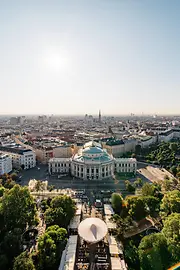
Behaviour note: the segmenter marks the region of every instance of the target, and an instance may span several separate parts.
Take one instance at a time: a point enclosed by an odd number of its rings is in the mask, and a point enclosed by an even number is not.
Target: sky
[[[0,0],[0,114],[76,114],[97,114],[100,108],[102,115],[147,114],[180,114],[180,0],[63,0],[33,0],[29,1],[21,0]]]

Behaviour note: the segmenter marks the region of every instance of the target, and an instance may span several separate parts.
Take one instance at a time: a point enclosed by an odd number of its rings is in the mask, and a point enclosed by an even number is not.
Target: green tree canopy
[[[174,212],[180,213],[180,191],[176,190],[174,190],[166,193],[163,198],[160,206],[161,210],[161,214],[164,216],[166,216],[172,213],[176,213]]]
[[[111,199],[112,206],[115,212],[115,213],[120,214],[120,213],[122,209],[122,202],[123,200],[121,195],[117,193],[113,193]]]
[[[143,237],[138,248],[141,270],[164,270],[168,268],[170,261],[170,254],[169,254],[167,242],[165,236],[161,233],[156,233]]]
[[[160,208],[160,202],[158,198],[153,196],[146,196],[142,197],[142,198],[146,207],[146,209],[147,213],[151,215],[152,217],[157,216],[155,215],[159,212]]]
[[[13,181],[17,181],[18,177],[17,173],[12,173],[10,176]]]
[[[127,244],[125,244],[124,254],[125,256],[125,261],[126,261],[128,265],[128,270],[131,266],[133,270],[138,270],[140,269],[139,258],[138,249],[134,243],[133,239],[129,240]]]
[[[16,257],[21,251],[22,253],[22,249],[21,240],[22,230],[17,228],[14,228],[14,229],[5,233],[4,238],[0,245],[1,250],[5,253],[8,258],[8,261],[12,261],[14,257]]]
[[[178,148],[178,147],[177,143],[171,143],[169,147],[170,147],[170,150],[176,152]]]
[[[155,186],[154,185],[149,183],[145,183],[142,187],[142,195],[145,196],[154,196],[155,192]]]
[[[45,213],[45,216],[46,222],[48,226],[57,224],[58,225],[61,227],[67,227],[70,221],[73,217],[75,213],[75,208],[76,210],[74,199],[73,201],[71,197],[64,195],[62,196],[58,196],[53,199],[52,200],[50,204],[50,208],[47,209]]]
[[[67,239],[67,233],[66,229],[62,228],[61,228],[57,225],[53,225],[55,226],[50,226],[43,235],[39,238],[38,245],[39,266],[41,270],[57,269],[58,264],[61,256],[61,254],[65,247]]]
[[[175,177],[177,172],[177,167],[174,165],[170,168],[170,171]]]
[[[125,181],[126,190],[131,193],[135,191],[135,188],[133,184],[130,184],[132,183],[128,180]]]
[[[112,219],[116,224],[116,232],[118,239],[122,241],[124,239],[124,235],[125,231],[127,231],[132,224],[132,220],[130,216],[129,216],[125,218],[120,217],[119,215],[115,214],[112,218]]]
[[[143,183],[142,178],[138,177],[134,183],[135,186],[138,187],[142,187]]]
[[[4,193],[5,189],[3,186],[0,186],[0,197],[2,197]]]
[[[178,213],[173,213],[166,218],[164,222],[164,226],[162,232],[165,236],[167,240],[167,242],[169,246],[170,253],[172,254],[173,262],[176,263],[180,261],[180,214]]]
[[[36,223],[36,209],[34,200],[29,191],[28,188],[24,187],[20,187],[19,185],[15,185],[12,189],[6,191],[4,194],[2,198],[2,211],[4,218],[5,224],[8,229],[18,228],[25,229],[28,223],[29,227],[30,226]]]
[[[128,211],[129,215],[134,219],[138,221],[139,220],[145,217],[146,215],[146,209],[144,201],[142,197],[138,196],[134,196],[130,197],[127,197],[126,199]]]
[[[31,256],[30,258],[27,252],[24,252],[22,253],[18,256],[15,259],[13,267],[13,270],[35,270],[35,267],[31,258]]]

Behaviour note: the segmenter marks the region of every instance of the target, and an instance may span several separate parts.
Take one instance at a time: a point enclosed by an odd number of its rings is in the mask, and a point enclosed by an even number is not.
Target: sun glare
[[[67,70],[69,66],[69,60],[67,54],[68,53],[64,51],[60,51],[50,50],[45,53],[44,60],[46,68],[47,68],[53,71],[60,71]]]

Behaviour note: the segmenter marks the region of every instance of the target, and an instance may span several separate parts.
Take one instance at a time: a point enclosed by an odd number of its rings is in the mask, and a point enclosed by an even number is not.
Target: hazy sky
[[[96,114],[100,108],[103,114],[114,114],[147,113],[166,114],[173,113],[180,114],[180,0],[58,0],[0,0],[0,113],[4,114],[11,113],[23,114],[27,113],[42,114]]]

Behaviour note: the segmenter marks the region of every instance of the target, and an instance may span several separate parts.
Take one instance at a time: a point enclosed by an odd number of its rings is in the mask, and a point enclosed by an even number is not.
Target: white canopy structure
[[[70,236],[65,250],[63,252],[61,259],[60,265],[58,270],[74,270],[75,260],[76,256],[76,252],[77,240],[78,236],[77,235],[74,235]]]
[[[80,223],[80,216],[78,215],[79,216],[74,216],[69,225],[69,229],[73,230],[77,230],[78,227]]]
[[[78,232],[81,238],[82,237],[86,242],[91,243],[96,243],[102,240],[106,235],[108,231],[107,226],[105,223],[105,222],[98,218],[87,218],[81,222],[78,228]]]
[[[111,264],[112,270],[123,270],[123,265],[122,267],[121,262],[119,258],[117,258],[111,257]]]
[[[115,256],[121,254],[123,254],[123,251],[119,244],[117,242],[115,238],[116,237],[110,236],[108,238],[109,245],[109,249],[111,256]]]

